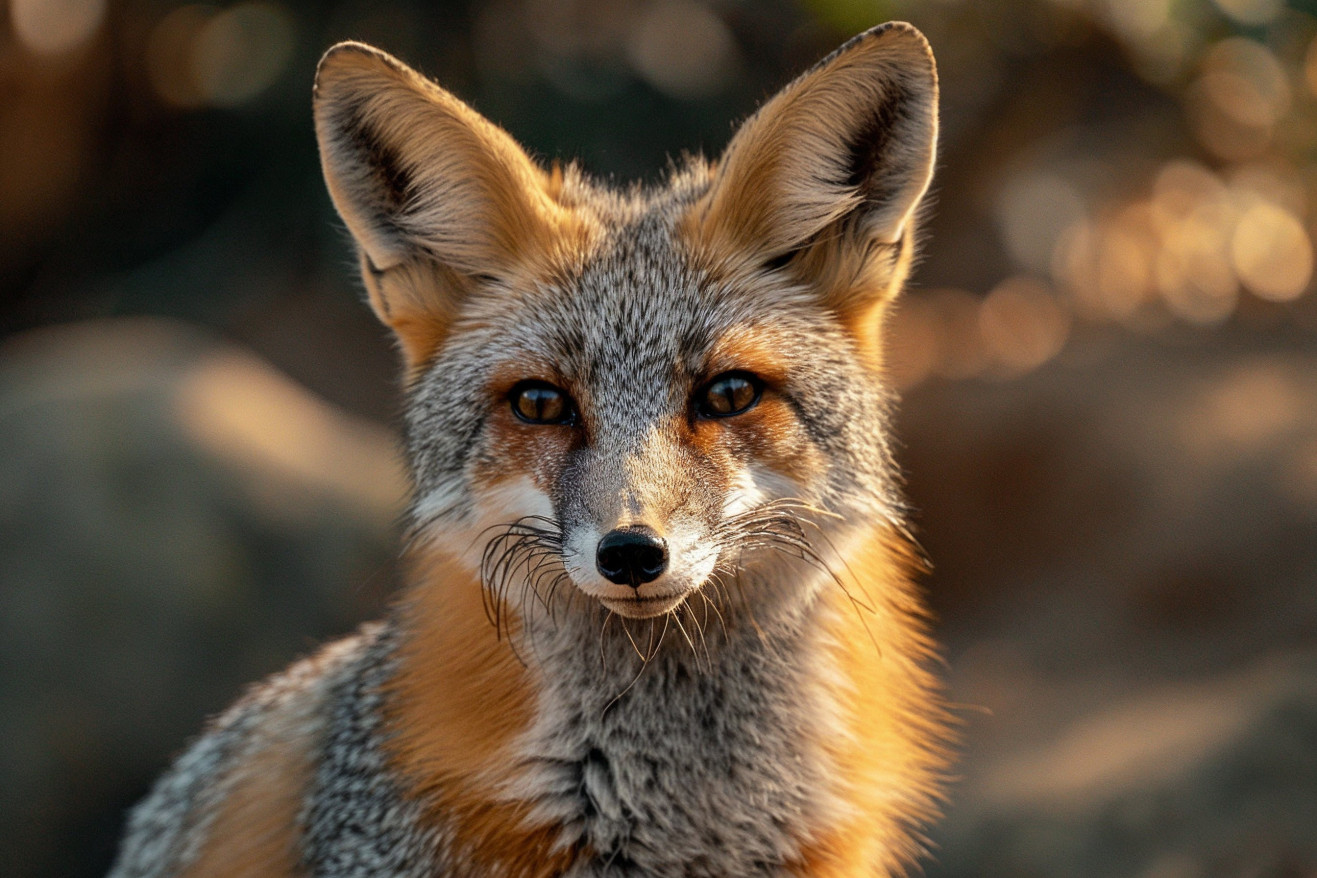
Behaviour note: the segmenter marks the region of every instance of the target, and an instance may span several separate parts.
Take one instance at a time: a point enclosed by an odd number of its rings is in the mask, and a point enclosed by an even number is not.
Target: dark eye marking
[[[566,425],[575,424],[577,417],[576,407],[570,396],[563,390],[547,382],[536,380],[524,380],[514,386],[508,396],[513,413],[519,419],[526,423],[541,425],[547,424]]]
[[[693,401],[696,414],[700,417],[708,419],[732,417],[743,413],[754,407],[760,401],[764,383],[756,376],[746,371],[730,371],[715,377],[696,392]]]

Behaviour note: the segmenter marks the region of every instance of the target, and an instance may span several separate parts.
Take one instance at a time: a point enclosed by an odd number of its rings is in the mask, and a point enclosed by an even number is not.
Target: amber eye
[[[575,406],[566,392],[546,382],[529,380],[520,382],[514,386],[509,395],[512,410],[520,420],[533,424],[571,424],[575,422],[576,414]]]
[[[750,409],[759,401],[763,387],[762,382],[752,374],[745,372],[728,372],[716,377],[697,392],[695,399],[696,412],[703,418],[720,418],[738,415]]]

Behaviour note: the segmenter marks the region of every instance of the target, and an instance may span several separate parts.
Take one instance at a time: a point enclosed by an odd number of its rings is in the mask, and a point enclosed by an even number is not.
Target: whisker
[[[650,658],[657,654],[657,650],[661,647],[669,627],[669,617],[672,615],[670,613],[664,615],[663,627],[659,635],[658,640],[650,654]],[[655,625],[655,621],[650,619],[651,642],[653,642],[653,632]]]
[[[739,579],[745,551],[759,549],[773,551],[804,562],[824,574],[839,588],[853,608],[875,648],[881,648],[869,624],[868,616],[877,614],[877,603],[866,587],[865,581],[852,570],[843,553],[839,551],[819,519],[844,520],[844,516],[798,498],[780,498],[725,521],[717,536],[725,541],[735,543],[739,550],[738,563],[734,571],[734,580],[744,603],[746,595]],[[811,536],[821,540],[826,552],[815,546]],[[840,562],[844,576],[834,569],[833,560]],[[762,638],[762,631],[752,618],[752,622]]]
[[[665,615],[673,620],[676,624],[682,636],[685,640],[691,651],[692,655],[696,660],[697,668],[699,663],[699,655],[694,643],[681,621],[676,611],[670,611]]]
[[[619,616],[619,623],[626,636],[637,656],[643,663],[647,663],[648,658],[639,648],[631,632],[628,624],[626,618]]]
[[[707,597],[705,599],[704,618],[703,622],[697,617],[693,608],[687,601],[679,609],[690,614],[692,625],[695,629],[705,653],[707,671],[712,674],[713,661],[705,631],[708,619]]]
[[[512,634],[508,612],[513,601],[524,618],[532,608],[532,597],[552,619],[553,611],[541,585],[546,577],[555,574],[555,561],[561,554],[562,535],[557,523],[543,516],[526,516],[513,521],[484,528],[477,539],[484,538],[492,532],[481,553],[482,606],[499,639]],[[531,649],[537,649],[533,627],[528,625]],[[513,588],[518,590],[514,599]]]
[[[712,608],[718,619],[724,636],[728,633],[726,620],[718,606],[717,597],[721,596],[722,599],[727,600],[726,586],[719,571],[715,570],[711,575],[709,582],[713,585],[715,592],[715,599],[711,599],[701,588],[700,595],[705,602],[707,608]]]
[[[617,616],[614,612],[605,608],[605,616],[600,628],[599,649],[601,667],[606,673],[607,669],[607,658],[605,648],[605,639],[607,630],[609,623]]]

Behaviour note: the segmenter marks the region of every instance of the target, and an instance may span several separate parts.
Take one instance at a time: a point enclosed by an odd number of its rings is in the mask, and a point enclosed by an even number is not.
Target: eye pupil
[[[706,387],[697,407],[700,414],[706,417],[726,417],[743,413],[753,407],[758,401],[762,385],[752,376],[745,374],[730,373],[716,378]]]
[[[571,423],[574,417],[574,410],[566,393],[551,385],[541,382],[524,382],[514,387],[510,395],[513,412],[523,421],[536,424],[562,424]]]

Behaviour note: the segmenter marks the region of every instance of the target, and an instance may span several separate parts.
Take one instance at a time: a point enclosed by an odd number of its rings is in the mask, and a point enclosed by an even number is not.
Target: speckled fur
[[[134,812],[114,878],[189,874],[201,851],[226,842],[211,833],[233,782],[271,724],[303,732],[310,770],[289,839],[297,863],[260,873],[326,876],[607,876],[894,875],[920,855],[919,829],[935,813],[946,733],[904,534],[876,327],[909,268],[917,208],[930,176],[936,132],[936,80],[926,43],[909,25],[887,25],[857,37],[790,86],[745,125],[717,166],[694,159],[658,190],[607,191],[573,169],[548,174],[535,167],[501,130],[381,52],[351,43],[330,50],[317,77],[317,122],[330,190],[358,244],[371,305],[397,333],[409,376],[406,433],[415,482],[413,554],[425,562],[387,619],[265,683],[214,723]],[[427,738],[417,690],[441,699],[471,683],[424,663],[427,613],[466,630],[462,643],[514,658],[500,713],[469,718],[477,733],[488,723],[491,753],[465,756]],[[672,568],[653,585],[681,598],[673,611],[630,619],[606,609],[589,554],[600,532],[638,522],[670,534]],[[756,421],[697,423],[690,398],[706,380],[750,355],[774,374]],[[581,415],[577,428],[515,425],[506,410],[506,376],[549,380],[573,393]],[[491,573],[485,550],[499,530],[536,515],[541,551]],[[777,510],[801,535],[786,547],[736,524]],[[491,620],[470,612],[469,591],[482,589]],[[534,850],[499,850],[493,839],[523,838]]]

